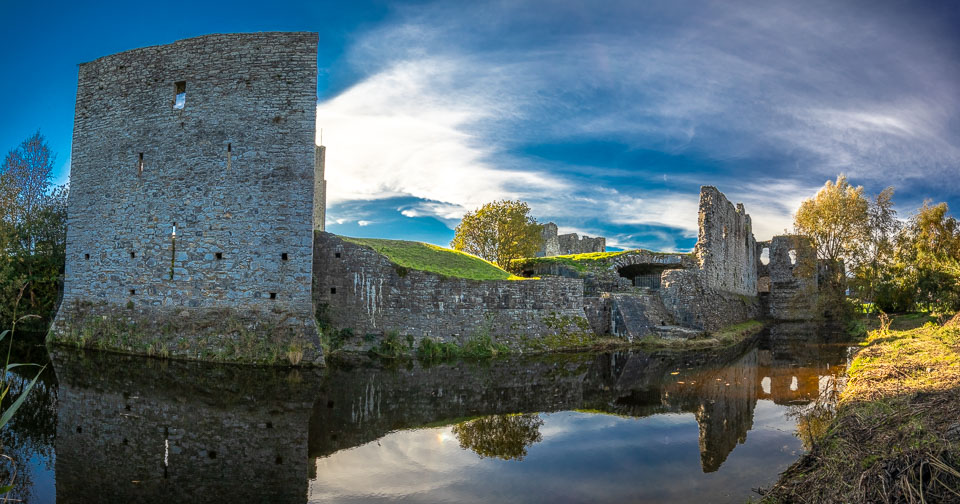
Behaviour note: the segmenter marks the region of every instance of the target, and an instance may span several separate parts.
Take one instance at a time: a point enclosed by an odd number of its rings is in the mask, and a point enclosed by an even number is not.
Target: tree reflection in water
[[[505,415],[493,415],[459,423],[451,429],[460,444],[461,448],[473,451],[482,458],[496,458],[520,461],[527,455],[527,448],[543,439],[538,429],[544,423],[538,414],[509,414]]]

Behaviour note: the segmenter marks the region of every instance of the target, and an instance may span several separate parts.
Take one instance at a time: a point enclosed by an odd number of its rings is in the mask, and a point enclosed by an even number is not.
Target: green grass
[[[405,275],[407,269],[424,271],[444,276],[477,280],[515,280],[523,278],[512,275],[491,262],[466,253],[425,243],[412,241],[362,238],[340,237],[343,241],[371,248],[386,257],[398,267],[398,274]]]
[[[960,442],[952,432],[958,427],[957,412],[960,408],[960,328],[944,327],[930,321],[927,314],[904,314],[871,326],[880,326],[871,331],[847,371],[848,382],[840,394],[836,411],[824,417],[825,424],[811,440],[812,445],[806,454],[785,472],[762,502],[954,502],[960,495]]]
[[[512,262],[510,267],[515,271],[520,271],[526,267],[530,267],[535,265],[554,264],[559,264],[571,267],[580,272],[584,272],[591,267],[601,266],[607,264],[610,259],[626,254],[635,253],[644,253],[656,255],[685,255],[687,254],[675,253],[653,252],[647,250],[636,249],[631,250],[608,252],[596,252],[554,256],[517,259]]]

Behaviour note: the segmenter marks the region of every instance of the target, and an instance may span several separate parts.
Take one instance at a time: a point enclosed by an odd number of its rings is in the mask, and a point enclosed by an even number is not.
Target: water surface
[[[750,489],[768,485],[804,451],[802,412],[829,407],[836,396],[850,350],[805,327],[781,326],[750,342],[725,350],[517,356],[486,362],[427,365],[417,362],[387,364],[365,361],[336,364],[325,370],[283,370],[169,361],[57,349],[50,355],[40,346],[17,359],[50,360],[50,368],[17,417],[2,433],[4,451],[16,461],[15,496],[29,502],[484,502],[742,502],[755,495]],[[21,384],[28,371],[12,378]],[[9,477],[13,465],[7,463],[3,473]]]

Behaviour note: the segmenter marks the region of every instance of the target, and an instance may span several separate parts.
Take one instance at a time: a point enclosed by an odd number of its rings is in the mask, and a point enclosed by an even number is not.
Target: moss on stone
[[[180,312],[147,310],[137,311],[119,309],[91,303],[75,303],[50,330],[47,339],[50,343],[122,353],[167,358],[264,365],[305,365],[304,356],[316,356],[319,351],[298,326],[285,323],[290,314],[278,313],[266,314],[253,312],[241,315],[231,309],[198,311],[184,310]]]

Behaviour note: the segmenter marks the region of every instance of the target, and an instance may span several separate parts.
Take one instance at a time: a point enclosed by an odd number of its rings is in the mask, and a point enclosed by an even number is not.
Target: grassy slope
[[[842,393],[836,415],[808,453],[784,473],[763,502],[960,502],[960,346],[960,327],[942,327],[930,322],[911,329],[904,326],[925,322],[925,317],[913,317],[893,322],[892,327],[899,325],[904,329],[872,330],[848,370],[849,381]]]
[[[344,241],[372,248],[399,266],[406,268],[439,274],[444,276],[480,280],[503,280],[520,278],[512,275],[494,264],[472,255],[457,251],[425,243],[399,240],[339,237]]]
[[[585,272],[589,266],[596,266],[607,262],[608,260],[618,256],[631,253],[640,252],[640,250],[624,250],[626,251],[604,252],[598,252],[542,257],[526,258],[514,260],[510,267],[517,272],[527,266],[542,264],[561,264],[572,267],[581,272]],[[680,254],[645,251],[644,252],[659,255],[685,255]]]

